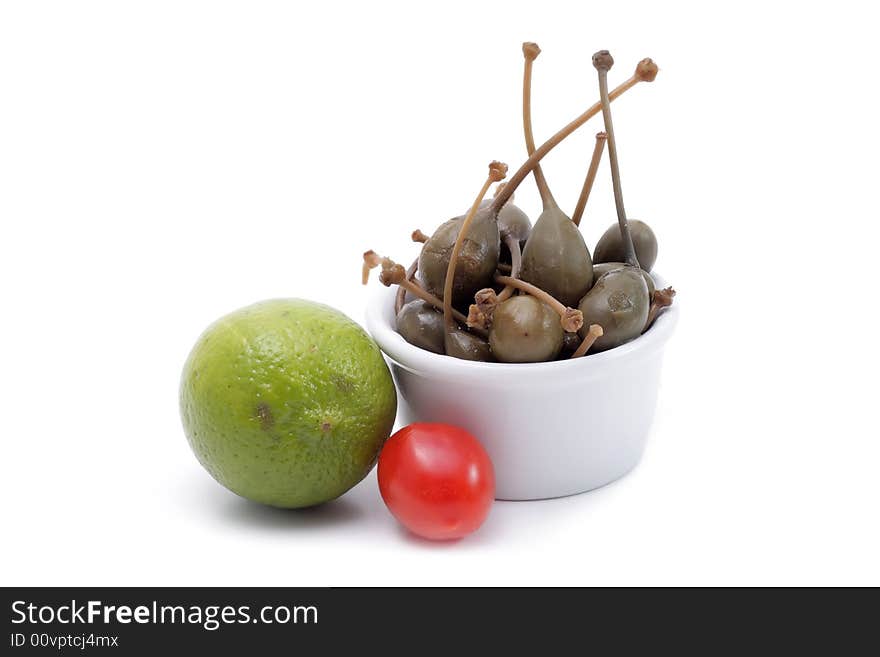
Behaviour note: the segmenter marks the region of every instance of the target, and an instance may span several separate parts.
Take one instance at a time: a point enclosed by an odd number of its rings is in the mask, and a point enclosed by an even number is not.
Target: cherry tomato
[[[456,539],[467,535],[479,528],[487,516],[494,498],[495,483],[493,467],[488,455],[477,439],[463,429],[451,425],[435,423],[416,423],[403,428],[388,439],[380,455],[378,463],[378,478],[381,495],[392,514],[412,532],[426,538],[435,540]]]

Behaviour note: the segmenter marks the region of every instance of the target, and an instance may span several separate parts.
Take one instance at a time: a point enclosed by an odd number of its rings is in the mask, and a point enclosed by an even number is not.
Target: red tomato
[[[477,439],[463,429],[446,424],[416,423],[403,428],[388,439],[380,455],[378,463],[378,478],[381,495],[392,514],[411,531],[425,538],[439,540],[462,538],[479,528],[487,516],[494,497],[495,483],[493,467],[488,455]]]

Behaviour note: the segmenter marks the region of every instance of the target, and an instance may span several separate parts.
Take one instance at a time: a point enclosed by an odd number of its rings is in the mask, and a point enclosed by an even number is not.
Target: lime
[[[184,366],[180,391],[180,406],[185,433],[199,461],[218,482],[242,497],[269,505],[290,508],[312,506],[335,498],[362,480],[371,470],[395,420],[397,398],[391,375],[377,346],[360,326],[335,308],[299,299],[279,299],[261,302],[236,311],[216,321],[199,337]]]

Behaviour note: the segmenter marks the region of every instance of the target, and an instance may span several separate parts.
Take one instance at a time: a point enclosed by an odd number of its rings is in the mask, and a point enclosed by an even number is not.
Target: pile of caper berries
[[[408,268],[368,250],[364,255],[363,279],[366,284],[370,270],[379,266],[382,284],[399,286],[396,301],[396,329],[409,343],[432,352],[469,360],[509,362],[540,362],[576,357],[613,348],[635,339],[651,326],[658,313],[671,304],[675,293],[672,288],[658,290],[650,273],[659,251],[656,236],[645,222],[627,219],[623,202],[610,102],[638,83],[654,81],[659,68],[649,59],[640,60],[632,76],[609,93],[606,76],[614,62],[608,51],[596,52],[592,60],[598,74],[600,100],[537,149],[532,134],[530,100],[532,64],[541,51],[535,43],[524,43],[523,122],[528,158],[506,183],[507,165],[496,161],[489,164],[489,175],[467,213],[441,224],[430,237],[417,230],[412,239],[424,243],[418,259]],[[539,161],[572,132],[601,111],[606,129],[598,134],[578,202],[571,217],[561,210],[549,189]],[[604,151],[607,147],[618,221],[604,232],[591,254],[578,228]],[[534,176],[544,209],[533,226],[526,214],[511,201],[515,189],[530,174]],[[492,199],[483,200],[493,183],[499,183]]]

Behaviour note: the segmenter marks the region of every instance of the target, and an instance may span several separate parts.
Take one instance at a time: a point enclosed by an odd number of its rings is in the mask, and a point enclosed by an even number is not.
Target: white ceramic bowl
[[[655,413],[664,347],[678,321],[678,303],[660,315],[650,330],[634,341],[608,351],[573,360],[528,364],[480,363],[438,355],[409,344],[395,330],[394,289],[379,287],[366,312],[367,327],[388,359],[399,391],[401,422],[442,422],[458,425],[476,436],[488,451],[495,467],[497,499],[523,500],[559,497],[587,491],[614,481],[630,471],[640,460]]]

